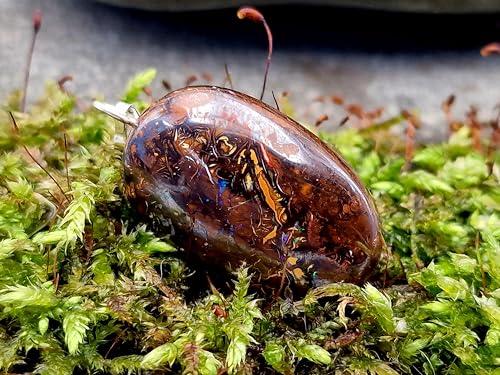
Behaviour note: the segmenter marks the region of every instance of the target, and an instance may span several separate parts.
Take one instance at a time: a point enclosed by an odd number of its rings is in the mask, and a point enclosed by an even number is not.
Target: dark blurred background
[[[323,126],[333,130],[344,115],[331,104],[315,102],[318,96],[342,95],[349,103],[357,103],[369,110],[383,105],[387,116],[396,114],[402,109],[417,109],[424,125],[419,138],[426,140],[442,138],[446,132],[440,105],[452,93],[457,96],[455,114],[461,118],[470,105],[477,105],[483,118],[491,117],[496,104],[500,102],[500,57],[481,58],[479,48],[500,38],[500,2],[478,12],[461,7],[433,8],[418,12],[408,8],[404,11],[363,8],[363,1],[357,1],[357,8],[325,6],[286,5],[260,6],[274,34],[274,53],[265,100],[272,103],[271,89],[277,94],[287,91],[301,121],[313,122],[318,114],[327,113],[330,118]],[[21,86],[28,48],[32,33],[32,13],[38,6],[43,12],[42,28],[36,46],[29,89],[29,102],[42,93],[44,82],[49,79],[57,80],[66,75],[74,76],[68,88],[86,100],[102,94],[107,101],[116,101],[131,75],[148,67],[158,68],[158,78],[152,94],[157,98],[166,92],[159,82],[165,78],[173,88],[183,87],[188,77],[194,74],[199,78],[193,84],[206,84],[207,73],[212,77],[211,84],[221,85],[224,79],[224,63],[229,66],[235,89],[257,96],[260,91],[267,48],[266,35],[261,25],[236,19],[236,7],[182,12],[184,2],[177,2],[176,12],[148,11],[116,7],[87,0],[0,0],[0,31],[1,59],[0,92],[4,98],[10,90]]]

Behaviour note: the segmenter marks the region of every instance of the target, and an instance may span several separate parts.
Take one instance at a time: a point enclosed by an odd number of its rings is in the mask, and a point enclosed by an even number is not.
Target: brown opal
[[[385,245],[381,233],[378,215],[371,198],[354,172],[339,155],[298,123],[263,102],[238,92],[216,87],[188,87],[171,93],[155,103],[140,116],[137,127],[129,137],[124,156],[127,194],[140,211],[152,219],[155,229],[170,235],[175,243],[189,253],[193,253],[204,262],[234,268],[244,262],[260,272],[263,280],[282,277],[284,271],[295,284],[306,286],[341,281],[358,283],[364,281],[378,260]]]

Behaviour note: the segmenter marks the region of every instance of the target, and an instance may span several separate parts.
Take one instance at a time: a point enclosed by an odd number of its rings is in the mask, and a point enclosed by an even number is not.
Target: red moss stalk
[[[42,21],[42,14],[40,9],[36,9],[33,15],[33,34],[27,60],[27,65],[25,70],[25,74],[23,88],[23,92],[21,98],[20,109],[23,113],[25,111],[26,99],[28,86],[33,54],[38,33],[41,27]]]
[[[405,164],[403,168],[404,171],[408,171],[410,168],[412,159],[413,159],[415,147],[415,139],[416,129],[420,127],[418,119],[415,115],[407,111],[403,111],[402,115],[407,121],[406,135],[405,158]]]
[[[476,151],[481,152],[482,150],[481,140],[482,136],[482,132],[481,125],[478,119],[477,115],[478,111],[475,106],[471,106],[470,110],[467,113],[467,124],[471,131],[471,135],[473,146]]]
[[[243,6],[237,11],[237,15],[239,19],[249,19],[255,22],[262,23],[266,31],[268,39],[268,54],[267,58],[263,84],[262,91],[260,96],[260,100],[262,100],[264,95],[267,79],[268,73],[270,66],[272,57],[273,45],[273,38],[272,33],[263,15],[256,9],[248,6]]]
[[[454,126],[453,122],[451,112],[453,106],[456,98],[455,95],[452,94],[442,103],[441,108],[443,111],[445,115],[445,119],[448,126],[448,137],[453,131]]]
[[[25,145],[21,145],[29,157],[46,173],[49,178],[51,178],[62,194],[68,202],[70,201],[69,197],[66,194],[59,183],[57,181],[50,173],[33,155]],[[20,134],[19,128],[18,126],[15,118],[12,112],[9,112],[14,128],[15,133],[19,138]]]

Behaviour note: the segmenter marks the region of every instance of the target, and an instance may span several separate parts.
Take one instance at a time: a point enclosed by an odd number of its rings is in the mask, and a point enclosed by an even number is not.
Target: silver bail
[[[117,120],[134,127],[138,127],[138,120],[140,115],[135,107],[128,103],[122,102],[118,102],[114,105],[97,101],[93,101],[93,106],[98,110],[103,112]]]

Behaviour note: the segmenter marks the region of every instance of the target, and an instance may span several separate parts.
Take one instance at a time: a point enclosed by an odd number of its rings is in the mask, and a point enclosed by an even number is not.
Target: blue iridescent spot
[[[219,191],[218,192],[218,204],[221,205],[222,203],[222,195],[226,189],[229,184],[229,181],[223,179],[219,179],[218,182]]]

